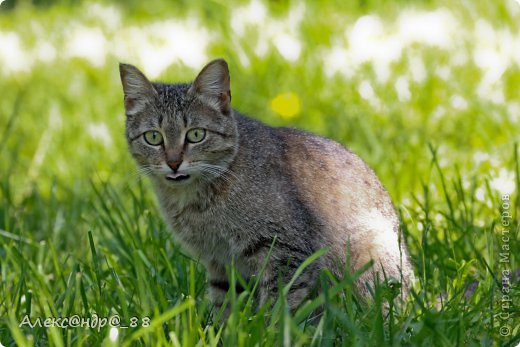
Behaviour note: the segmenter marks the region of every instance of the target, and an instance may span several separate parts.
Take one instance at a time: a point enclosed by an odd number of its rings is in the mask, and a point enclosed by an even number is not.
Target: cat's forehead
[[[170,111],[181,110],[186,107],[189,102],[187,94],[190,84],[186,83],[184,84],[172,84],[154,83],[154,86],[158,93],[160,97],[161,101],[163,105],[166,109]]]
[[[159,124],[173,134],[178,134],[182,128],[191,125],[205,127],[209,126],[208,123],[214,123],[216,118],[215,116],[216,110],[210,107],[209,108],[196,97],[188,93],[191,84],[154,84],[160,98],[159,115]]]

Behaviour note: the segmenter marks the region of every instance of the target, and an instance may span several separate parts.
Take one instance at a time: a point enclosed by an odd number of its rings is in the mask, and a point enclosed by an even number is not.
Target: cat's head
[[[225,173],[237,152],[238,138],[236,123],[230,103],[231,99],[229,70],[226,62],[219,58],[206,65],[191,84],[170,84],[152,83],[134,66],[120,63],[120,72],[124,93],[124,106],[127,117],[126,124],[126,135],[131,153],[140,167],[140,171],[175,187],[184,186],[194,182],[210,180]]]

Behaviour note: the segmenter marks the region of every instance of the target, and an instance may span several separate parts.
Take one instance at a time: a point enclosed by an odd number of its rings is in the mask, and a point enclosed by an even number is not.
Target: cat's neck
[[[174,185],[160,177],[156,177],[152,179],[153,184],[162,207],[177,213],[183,213],[188,210],[195,211],[203,211],[209,209],[213,205],[221,203],[229,193],[232,184],[234,180],[221,175],[208,179],[195,178],[190,184],[182,185]]]

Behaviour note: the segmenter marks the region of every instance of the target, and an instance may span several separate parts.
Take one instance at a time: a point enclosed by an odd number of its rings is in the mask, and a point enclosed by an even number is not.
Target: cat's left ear
[[[131,116],[137,114],[145,109],[146,105],[154,102],[159,95],[151,83],[141,71],[132,65],[120,63],[119,66],[121,80],[124,92],[124,100],[125,112],[127,116]]]
[[[231,95],[230,86],[230,78],[228,66],[224,59],[216,59],[207,64],[202,70],[196,78],[189,89],[188,93],[197,95],[202,97],[203,99],[212,104],[222,112],[227,114],[230,110]]]

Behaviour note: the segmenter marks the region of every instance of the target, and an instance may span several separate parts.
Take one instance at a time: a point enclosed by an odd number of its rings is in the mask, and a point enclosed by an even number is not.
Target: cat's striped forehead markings
[[[195,97],[188,96],[187,93],[190,84],[170,84],[156,83],[154,85],[159,94],[163,109],[160,115],[159,121],[163,129],[170,124],[177,126],[181,123],[185,128],[188,122],[187,118],[187,114],[185,111],[189,109]]]
[[[183,84],[175,84],[157,83],[153,83],[164,105],[170,108],[177,109],[183,106],[186,98],[186,94],[190,84],[185,83]]]

